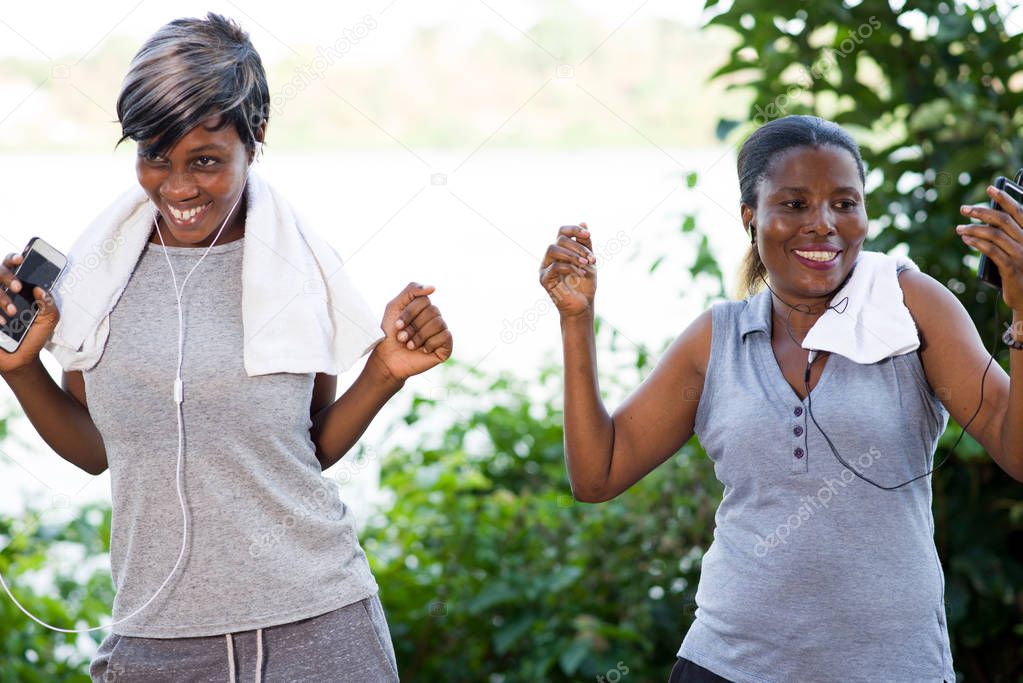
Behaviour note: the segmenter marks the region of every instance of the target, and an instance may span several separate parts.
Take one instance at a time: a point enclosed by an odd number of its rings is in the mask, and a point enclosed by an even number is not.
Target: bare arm
[[[588,502],[601,502],[618,496],[677,452],[692,436],[710,347],[711,313],[705,310],[671,345],[652,372],[609,418],[599,398],[592,321],[572,320],[562,322],[565,359],[565,453],[573,493],[577,499]]]
[[[558,243],[550,246],[541,269],[541,280],[560,310],[565,371],[564,423],[566,464],[574,498],[587,502],[602,502],[616,497],[674,454],[692,436],[697,407],[710,348],[711,314],[708,310],[689,326],[670,347],[653,371],[610,417],[600,398],[596,361],[592,300],[595,289],[595,271],[589,266],[579,265],[578,256],[591,256],[592,244],[583,226],[562,226]]]
[[[436,288],[411,282],[386,305],[381,326],[385,336],[375,346],[358,378],[343,396],[324,409],[317,411],[317,405],[332,401],[336,386],[336,378],[320,374],[314,387],[312,439],[316,447],[316,454],[324,470],[338,461],[357,441],[385,403],[403,387],[406,379],[434,367],[449,358],[453,348],[453,338],[438,308],[430,300],[429,295]]]
[[[907,270],[899,275],[905,303],[918,327],[921,344],[919,353],[929,385],[942,399],[943,404],[957,423],[964,425],[971,419],[981,401],[981,379],[990,356],[965,308],[950,291],[930,276],[920,272]],[[1023,351],[1010,351],[1010,377],[996,362],[992,362],[984,381],[983,404],[967,430],[984,448],[1005,472],[1018,481],[1023,482]]]
[[[326,470],[344,456],[358,440],[385,403],[403,387],[404,381],[397,381],[380,366],[374,349],[358,378],[340,398],[333,400],[336,389],[336,376],[318,374],[314,385],[311,435],[322,470]]]
[[[85,404],[84,384],[80,372],[65,373],[62,382],[66,390],[58,386],[37,357],[34,361],[18,369],[3,373],[3,377],[10,387],[29,420],[46,443],[60,456],[86,472],[97,476],[108,468],[106,453],[102,438],[91,417]]]

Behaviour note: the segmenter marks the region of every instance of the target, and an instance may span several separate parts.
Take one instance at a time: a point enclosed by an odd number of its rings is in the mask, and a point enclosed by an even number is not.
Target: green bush
[[[428,419],[443,424],[412,447],[394,449],[383,462],[382,485],[394,495],[394,502],[371,521],[362,538],[382,591],[403,676],[410,680],[481,681],[553,681],[594,680],[613,671],[630,681],[665,681],[681,638],[693,616],[700,557],[712,538],[713,516],[722,491],[714,481],[710,460],[694,442],[621,498],[595,506],[573,500],[564,467],[560,374],[549,368],[534,378],[488,377],[474,370],[448,386],[444,401],[417,399],[405,421],[410,424]]]
[[[36,510],[28,509],[17,519],[0,518],[0,570],[8,586],[22,605],[44,622],[63,629],[83,629],[109,622],[109,609],[114,593],[108,560],[90,571],[86,561],[106,558],[109,549],[110,509],[105,503],[81,507],[68,522],[47,522]],[[30,621],[5,594],[0,594],[0,683],[88,683],[88,661],[107,631],[78,635],[52,631]],[[40,582],[48,589],[37,590]]]

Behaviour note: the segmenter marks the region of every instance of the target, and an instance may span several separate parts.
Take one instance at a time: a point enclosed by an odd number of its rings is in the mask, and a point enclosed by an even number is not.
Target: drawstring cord
[[[263,654],[262,649],[262,629],[257,629],[257,657],[255,679],[255,683],[261,683],[261,674]]]
[[[236,683],[235,666],[232,635],[229,632],[226,636],[228,653],[229,675],[229,683]]]
[[[255,683],[261,683],[261,673],[263,661],[263,653],[262,628],[256,630],[257,640],[257,653],[255,677]],[[236,676],[234,652],[232,635],[229,633],[225,634],[227,643],[229,672],[229,683],[236,683]]]

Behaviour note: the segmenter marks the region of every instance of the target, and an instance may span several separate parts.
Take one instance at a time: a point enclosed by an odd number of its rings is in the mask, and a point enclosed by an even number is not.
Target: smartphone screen
[[[0,319],[3,323],[0,327],[0,332],[8,336],[20,345],[22,339],[35,316],[33,288],[38,286],[50,292],[62,269],[33,249],[29,249],[16,272],[16,278],[22,285],[20,292],[13,292],[5,287],[5,291],[16,306],[17,312],[10,316],[0,308]]]

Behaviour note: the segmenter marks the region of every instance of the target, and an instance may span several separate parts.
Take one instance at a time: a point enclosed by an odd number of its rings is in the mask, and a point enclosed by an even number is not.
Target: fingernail
[[[962,205],[960,208],[961,212],[965,214],[970,214],[972,211],[972,207],[966,205]]]
[[[397,336],[398,340],[401,341],[405,341],[407,338],[407,333],[403,332],[400,332]]]
[[[398,319],[395,324],[396,328],[401,329],[404,325],[404,324],[403,320],[399,319]]]
[[[11,304],[8,304],[7,309],[10,314],[16,313],[16,309],[15,305]]]
[[[21,285],[19,281],[13,281],[11,285],[11,290],[17,292],[21,290]]]
[[[957,226],[955,229],[958,235],[959,234],[963,234],[964,230],[964,226]]]

